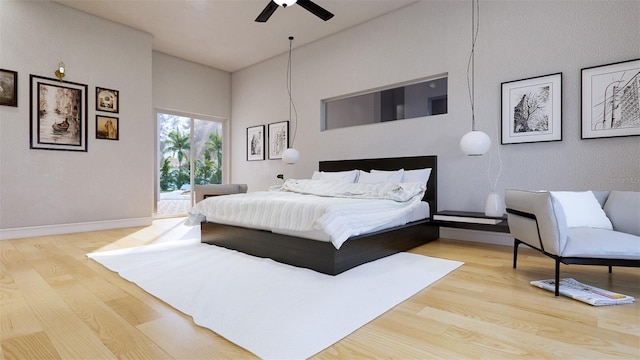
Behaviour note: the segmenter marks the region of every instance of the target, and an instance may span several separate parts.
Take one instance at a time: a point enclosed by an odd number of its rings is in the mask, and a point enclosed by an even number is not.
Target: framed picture
[[[265,125],[258,125],[260,126],[247,127],[247,161],[265,160]]]
[[[282,155],[284,151],[289,145],[289,121],[281,121],[283,122],[272,123],[268,125],[268,139],[269,159],[282,159]]]
[[[87,85],[55,79],[30,75],[30,149],[77,151],[87,151]]]
[[[115,113],[119,112],[119,90],[114,90],[96,87],[96,110],[101,111]]]
[[[562,73],[548,75],[501,83],[502,92],[501,97],[502,107],[501,144],[508,144],[557,141],[562,141]]]
[[[0,105],[8,106],[17,107],[17,102],[18,96],[17,89],[18,83],[17,78],[18,74],[14,71],[2,69],[0,69]]]
[[[615,137],[640,135],[640,59],[587,68],[583,68],[581,72],[582,76],[581,88],[582,92],[582,114],[581,135],[582,139]]]
[[[119,119],[115,117],[106,116],[100,115],[96,115],[96,139],[119,140],[119,125],[118,123]]]

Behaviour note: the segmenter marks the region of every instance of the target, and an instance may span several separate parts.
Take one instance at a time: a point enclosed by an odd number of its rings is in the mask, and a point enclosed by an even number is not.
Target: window
[[[321,131],[346,127],[406,119],[443,114],[447,114],[447,75],[445,74],[413,82],[393,85],[382,89],[329,99],[322,100],[322,122]]]
[[[186,215],[194,201],[193,186],[201,184],[223,184],[223,138],[224,120],[209,118],[205,119],[201,116],[195,117],[188,114],[181,114],[157,112],[158,138],[158,159],[156,203],[156,217]]]

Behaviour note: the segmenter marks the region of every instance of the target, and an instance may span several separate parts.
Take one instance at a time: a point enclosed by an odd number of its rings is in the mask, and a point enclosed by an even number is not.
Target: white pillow
[[[586,227],[593,228],[599,228],[613,230],[612,223],[606,215],[600,204],[592,191],[576,192],[578,191],[550,191],[554,205],[554,211],[562,210],[565,216],[568,228]]]
[[[358,170],[351,170],[349,171],[325,172],[316,171],[315,170],[311,180],[319,180],[332,181],[352,183],[356,182],[358,174]]]
[[[393,171],[373,170],[369,173],[364,171],[359,171],[358,183],[398,183],[402,182],[402,180],[404,169]]]
[[[417,182],[427,184],[428,180],[429,180],[432,169],[430,168],[426,168],[422,169],[410,170],[405,170],[403,174],[403,178],[402,182],[404,183],[413,182]]]

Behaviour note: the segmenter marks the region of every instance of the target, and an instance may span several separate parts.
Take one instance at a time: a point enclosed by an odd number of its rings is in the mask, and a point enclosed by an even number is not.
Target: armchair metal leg
[[[515,270],[517,262],[518,248],[521,242],[520,240],[516,239],[514,239],[514,246],[513,263],[513,267]]]
[[[557,257],[555,260],[555,296],[559,296],[560,276],[559,277],[560,269],[560,261]]]
[[[612,266],[608,266],[608,272],[611,273],[612,273]]]

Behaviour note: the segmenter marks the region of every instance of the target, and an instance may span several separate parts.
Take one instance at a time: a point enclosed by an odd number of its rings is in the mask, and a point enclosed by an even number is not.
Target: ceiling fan
[[[320,18],[325,21],[330,19],[335,15],[328,11],[313,2],[309,0],[271,0],[264,9],[255,20],[257,22],[266,22],[272,15],[279,6],[286,7],[290,6],[296,3],[307,10]]]

